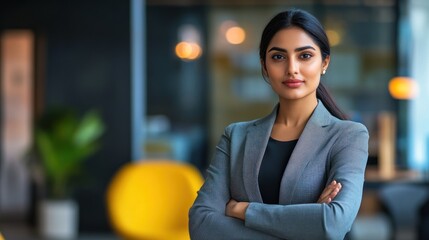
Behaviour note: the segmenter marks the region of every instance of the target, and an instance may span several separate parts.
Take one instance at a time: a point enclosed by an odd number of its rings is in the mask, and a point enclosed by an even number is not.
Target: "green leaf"
[[[76,130],[76,132],[74,140],[77,145],[80,146],[88,144],[94,141],[102,135],[104,131],[104,126],[101,120],[99,115],[95,112],[89,112],[89,113],[85,115]]]
[[[48,111],[36,125],[35,138],[35,146],[40,156],[43,167],[49,186],[49,191],[55,198],[64,198],[73,182],[74,178],[79,175],[84,168],[83,165],[85,160],[99,148],[99,140],[105,129],[104,124],[99,114],[94,111],[88,112],[80,120],[73,111],[65,109]]]

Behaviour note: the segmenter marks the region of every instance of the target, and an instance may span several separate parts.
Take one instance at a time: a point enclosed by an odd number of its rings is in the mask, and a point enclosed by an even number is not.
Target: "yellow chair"
[[[135,163],[130,163],[124,166],[116,173],[107,189],[107,206],[110,222],[114,230],[122,237],[126,239],[174,240],[189,240],[188,225],[188,211],[196,197],[197,193],[203,182],[203,179],[200,173],[196,168],[189,164],[168,160],[145,160]]]
[[[4,240],[4,239],[1,233],[0,234],[0,240]]]

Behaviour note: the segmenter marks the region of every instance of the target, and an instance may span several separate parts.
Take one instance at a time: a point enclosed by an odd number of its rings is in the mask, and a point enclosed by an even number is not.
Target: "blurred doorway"
[[[34,78],[34,34],[28,30],[7,30],[2,32],[0,36],[1,48],[1,143],[0,180],[0,216],[4,217],[23,218],[25,217],[30,205],[29,176],[28,169],[25,160],[32,143],[33,106]]]

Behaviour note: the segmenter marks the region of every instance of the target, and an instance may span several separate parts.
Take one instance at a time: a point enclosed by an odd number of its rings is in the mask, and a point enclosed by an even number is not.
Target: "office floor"
[[[383,221],[379,221],[379,219],[375,219],[369,220],[364,218],[362,219],[358,218],[355,223],[361,226],[350,236],[352,240],[382,240],[391,239],[385,231],[384,232],[386,226],[383,226]],[[38,235],[35,229],[19,223],[12,223],[0,222],[0,231],[4,236],[6,240],[45,240]],[[78,237],[73,240],[120,240],[120,238],[113,233],[80,233]],[[415,232],[411,231],[400,231],[396,233],[394,238],[398,240],[412,240],[416,239]]]
[[[0,231],[4,236],[5,240],[43,240],[43,238],[39,237],[35,229],[19,223],[10,223],[0,222]],[[105,233],[99,233],[101,234],[93,233],[80,233],[78,237],[74,240],[120,240],[120,238],[113,234]]]
[[[44,240],[43,238],[39,237],[34,229],[29,228],[22,225],[12,224],[0,223],[0,230],[3,234],[6,240]],[[382,234],[380,234],[379,229],[376,225],[370,226],[367,225],[365,230],[359,234],[355,234],[352,237],[353,240],[359,240],[363,239],[368,240],[368,239],[375,240],[380,240],[391,239],[386,237]],[[113,234],[114,233],[110,234],[80,233],[78,237],[74,240],[119,240],[121,239]],[[400,240],[414,240],[416,235],[412,232],[406,232],[401,232],[396,234],[395,239]]]

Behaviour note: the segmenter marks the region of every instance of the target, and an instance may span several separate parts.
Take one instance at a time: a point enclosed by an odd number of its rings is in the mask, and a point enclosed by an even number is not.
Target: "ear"
[[[325,70],[327,70],[330,62],[330,57],[329,55],[323,60],[322,65],[322,71]]]

